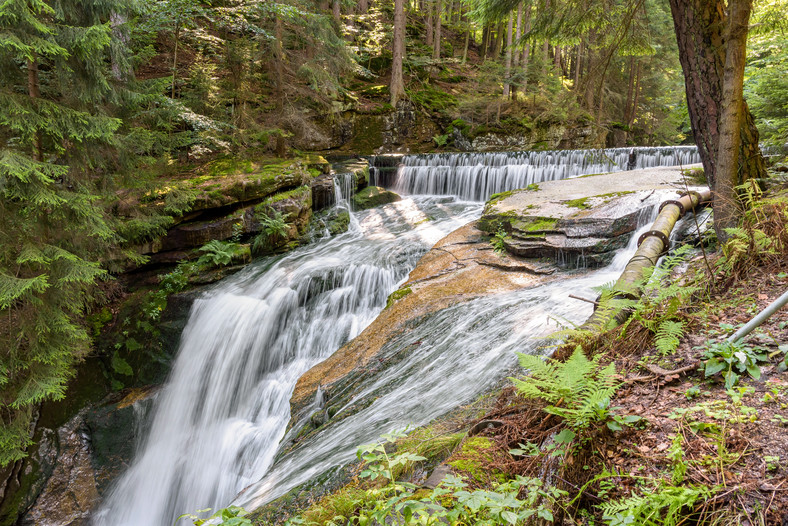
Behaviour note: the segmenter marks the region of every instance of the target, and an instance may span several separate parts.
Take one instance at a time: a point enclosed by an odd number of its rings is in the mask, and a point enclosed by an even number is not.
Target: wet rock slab
[[[657,168],[580,177],[566,180],[541,183],[528,188],[495,195],[488,201],[479,223],[479,228],[491,235],[505,233],[504,245],[507,251],[517,256],[529,258],[548,258],[569,266],[600,266],[609,263],[615,251],[626,246],[632,233],[637,228],[640,215],[665,200],[674,198],[687,188],[683,180],[680,168]]]

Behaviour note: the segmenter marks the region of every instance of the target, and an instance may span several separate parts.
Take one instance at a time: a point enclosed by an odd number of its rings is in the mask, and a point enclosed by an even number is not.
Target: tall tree
[[[765,173],[765,164],[758,145],[759,136],[746,102],[730,101],[725,99],[725,84],[726,58],[728,52],[738,53],[739,40],[734,38],[725,42],[724,31],[734,37],[740,37],[743,22],[746,29],[745,11],[750,12],[738,5],[738,0],[732,2],[735,16],[728,18],[725,14],[725,6],[722,0],[670,0],[670,4],[684,77],[690,120],[695,141],[698,147],[708,182],[715,195],[715,213],[718,206],[724,206],[719,199],[728,200],[727,187],[734,187],[748,178],[761,178]],[[718,172],[721,131],[721,125],[737,123],[723,122],[726,104],[741,105],[741,109],[728,107],[728,111],[735,110],[742,112],[738,124],[740,142],[734,171],[726,165],[727,174]],[[733,74],[734,66],[732,63],[729,90],[734,93],[732,84],[742,82]],[[722,212],[724,222],[728,222],[726,215],[730,210]],[[735,62],[740,59],[736,54],[730,58]],[[725,188],[720,196],[720,182]]]
[[[394,23],[392,45],[392,68],[390,84],[390,101],[392,106],[396,107],[398,102],[404,97],[405,93],[403,75],[403,61],[405,50],[405,25],[404,0],[394,0]]]
[[[105,273],[98,262],[114,242],[114,235],[96,203],[100,187],[109,186],[110,169],[100,153],[106,150],[121,122],[106,115],[103,110],[113,95],[110,47],[116,44],[109,21],[113,13],[124,13],[127,7],[117,2],[83,2],[64,0],[57,3],[57,9],[42,0],[5,0],[0,9],[0,242],[0,366],[0,465],[22,458],[29,441],[29,421],[36,405],[44,400],[62,398],[74,364],[89,350],[89,338],[80,321],[88,301],[88,292]]]
[[[440,59],[441,53],[441,42],[442,20],[442,0],[434,0],[435,4],[435,18],[434,16],[435,25],[433,35],[433,51],[432,58],[436,60]]]

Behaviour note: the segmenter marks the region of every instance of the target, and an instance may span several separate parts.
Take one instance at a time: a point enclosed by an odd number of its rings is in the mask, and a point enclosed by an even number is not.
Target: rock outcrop
[[[549,258],[568,266],[593,267],[608,264],[616,250],[625,247],[637,226],[640,214],[667,199],[676,196],[676,189],[683,186],[680,170],[675,168],[655,168],[650,169],[580,177],[572,180],[546,182],[523,189],[495,195],[488,201],[478,226],[488,234],[501,236],[506,250],[514,255],[530,258]]]

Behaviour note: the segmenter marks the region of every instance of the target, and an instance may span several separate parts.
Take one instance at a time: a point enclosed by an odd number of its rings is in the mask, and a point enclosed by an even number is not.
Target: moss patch
[[[386,309],[390,307],[397,301],[412,293],[414,291],[409,287],[405,287],[407,288],[400,289],[390,294],[387,299]]]
[[[456,453],[448,463],[449,466],[468,475],[474,481],[484,483],[495,481],[502,483],[506,481],[505,475],[499,471],[494,469],[490,469],[490,465],[495,463],[496,451],[496,445],[490,438],[477,436],[467,439],[462,445],[459,452]]]

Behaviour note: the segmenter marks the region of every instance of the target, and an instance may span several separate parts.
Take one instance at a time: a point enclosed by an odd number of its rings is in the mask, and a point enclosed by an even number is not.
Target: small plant
[[[252,526],[252,521],[245,516],[249,513],[242,508],[237,506],[232,505],[219,510],[209,517],[204,519],[200,518],[193,514],[186,514],[179,516],[176,522],[185,518],[191,520],[195,526]],[[199,510],[195,513],[204,513],[210,511],[210,509]]]
[[[779,468],[780,464],[780,456],[767,456],[769,455],[763,457],[764,463],[765,461],[767,471],[775,471]]]
[[[528,185],[524,188],[528,191],[538,191],[539,189],[539,185],[536,183],[532,183]]]
[[[443,135],[439,135],[433,136],[433,140],[436,144],[436,146],[441,147],[445,146],[448,141],[449,137],[448,133]]]
[[[760,379],[761,371],[758,362],[763,362],[768,360],[767,354],[757,352],[755,348],[748,346],[724,341],[710,344],[704,353],[704,368],[705,376],[709,377],[721,373],[725,380],[725,389],[730,389],[738,382],[740,375],[746,372],[755,379]]]
[[[203,253],[197,261],[197,265],[202,267],[207,266],[216,267],[230,265],[235,251],[236,243],[212,240],[198,250]]]
[[[260,222],[262,227],[261,232],[255,239],[253,243],[253,250],[258,253],[267,247],[273,247],[278,241],[286,238],[288,233],[288,225],[282,213],[277,210],[272,210],[269,214],[261,217]]]
[[[499,228],[495,235],[493,237],[490,242],[491,243],[496,254],[501,255],[505,253],[505,242],[508,236],[506,232],[503,228]]]
[[[570,453],[576,446],[575,438],[581,434],[581,441],[587,441],[589,437],[582,435],[591,425],[605,423],[612,430],[619,430],[640,420],[640,417],[624,417],[614,418],[614,412],[610,407],[611,398],[620,384],[613,363],[603,368],[599,364],[599,355],[590,361],[586,356],[579,345],[565,363],[553,360],[546,361],[541,357],[519,353],[520,365],[530,371],[530,375],[524,379],[511,378],[521,396],[528,398],[540,398],[548,404],[542,411],[561,417],[568,426],[553,437],[552,443],[546,446],[552,457]]]

